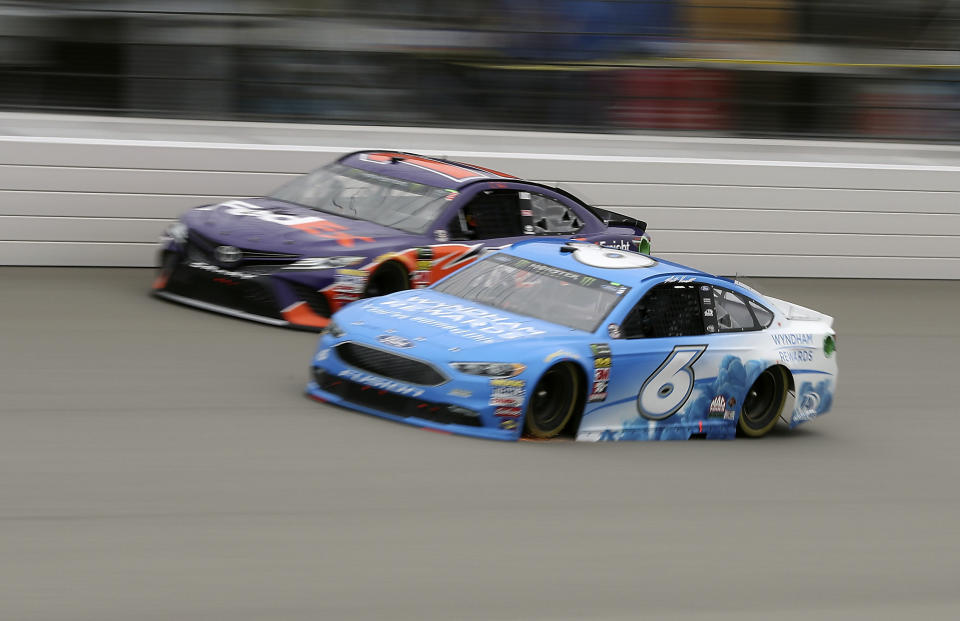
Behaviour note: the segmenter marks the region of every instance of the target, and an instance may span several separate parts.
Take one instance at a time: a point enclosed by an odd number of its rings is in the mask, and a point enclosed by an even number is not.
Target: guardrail
[[[398,148],[467,161],[566,188],[592,203],[649,221],[656,254],[717,273],[756,276],[960,278],[960,165],[960,150],[955,148],[837,143],[805,143],[502,132],[299,126],[155,121],[149,128],[124,119],[83,121],[43,131],[1,121],[0,160],[0,265],[153,266],[157,236],[179,213],[193,206],[268,192],[291,177],[331,161],[340,154],[358,148]],[[130,138],[139,126],[150,139]],[[91,139],[90,132],[124,137]],[[276,142],[262,141],[268,133]]]

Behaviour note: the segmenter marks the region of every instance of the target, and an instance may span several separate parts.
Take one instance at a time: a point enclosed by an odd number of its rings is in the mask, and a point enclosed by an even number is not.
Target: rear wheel
[[[363,294],[364,298],[374,297],[408,289],[409,287],[409,276],[405,268],[398,263],[391,261],[383,264],[370,276]]]
[[[765,370],[757,379],[747,392],[742,408],[738,424],[739,431],[744,435],[752,437],[759,437],[765,435],[774,427],[786,401],[789,383],[786,369],[781,366],[774,366]]]
[[[563,363],[554,366],[547,370],[537,383],[531,394],[525,417],[525,433],[529,436],[537,438],[553,438],[560,434],[570,422],[580,402],[581,392],[581,380],[579,374],[571,363]]]

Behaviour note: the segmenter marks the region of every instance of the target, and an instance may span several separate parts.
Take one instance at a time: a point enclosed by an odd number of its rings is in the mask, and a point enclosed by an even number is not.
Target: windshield
[[[338,164],[333,164],[297,178],[275,191],[270,197],[304,206],[318,211],[372,222],[411,233],[423,233],[427,231],[447,204],[446,200],[451,194],[451,190],[393,178]]]
[[[593,332],[630,288],[624,285],[501,253],[462,269],[434,287],[437,291],[514,313],[544,320],[587,332]]]

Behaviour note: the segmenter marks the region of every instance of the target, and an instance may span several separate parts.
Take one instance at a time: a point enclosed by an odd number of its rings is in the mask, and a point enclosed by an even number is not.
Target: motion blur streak
[[[811,136],[955,141],[959,137],[960,3],[949,0],[464,0],[449,2],[433,0],[99,0],[0,0],[0,109],[172,117],[623,132],[648,131],[756,136]]]

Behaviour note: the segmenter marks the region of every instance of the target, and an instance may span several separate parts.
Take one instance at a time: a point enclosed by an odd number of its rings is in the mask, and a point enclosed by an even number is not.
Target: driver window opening
[[[656,338],[700,335],[705,334],[698,291],[696,284],[669,284],[665,283],[652,288],[628,315],[621,327],[626,338]]]
[[[456,240],[488,239],[510,237],[517,237],[523,235],[523,230],[518,193],[514,191],[495,191],[487,190],[479,194],[469,203],[461,209],[451,221],[448,227],[451,239]]]

